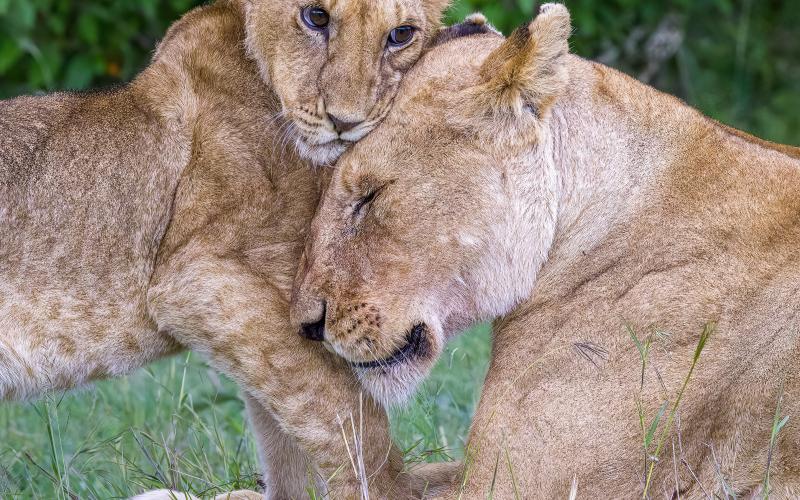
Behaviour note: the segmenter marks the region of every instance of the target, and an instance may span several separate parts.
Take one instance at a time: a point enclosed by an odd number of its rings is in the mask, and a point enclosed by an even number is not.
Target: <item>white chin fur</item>
[[[408,363],[402,363],[388,368],[378,369],[365,369],[355,368],[354,370],[358,379],[366,391],[377,401],[386,408],[390,408],[404,405],[414,394],[420,385],[427,377],[434,363],[416,361]]]
[[[340,141],[336,141],[321,145],[310,145],[299,139],[296,142],[297,150],[300,156],[310,161],[318,166],[332,166],[347,149],[347,145]]]

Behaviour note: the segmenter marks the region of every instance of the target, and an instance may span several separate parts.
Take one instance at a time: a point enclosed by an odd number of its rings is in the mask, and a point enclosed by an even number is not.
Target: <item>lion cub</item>
[[[399,476],[403,457],[391,444],[385,412],[369,399],[360,404],[358,387],[349,369],[316,345],[300,340],[288,323],[288,295],[309,222],[327,173],[310,169],[308,161],[329,165],[350,144],[365,136],[388,112],[399,82],[437,30],[447,0],[321,0],[224,0],[191,12],[169,30],[149,67],[129,85],[116,90],[90,94],[62,93],[0,102],[0,339],[0,399],[24,399],[49,391],[73,388],[99,378],[122,375],[186,347],[200,353],[243,386],[263,444],[269,497],[303,497],[311,463],[319,478],[335,477],[329,488],[336,497],[351,497],[368,486],[381,495],[396,497],[410,495],[409,480]],[[363,421],[363,476],[353,473],[340,426],[353,413]]]

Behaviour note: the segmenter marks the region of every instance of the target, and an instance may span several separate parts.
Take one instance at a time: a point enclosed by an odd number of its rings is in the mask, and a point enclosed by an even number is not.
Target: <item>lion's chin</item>
[[[329,167],[333,166],[338,159],[347,149],[350,143],[344,141],[338,140],[333,141],[319,145],[312,145],[301,139],[296,140],[297,151],[301,157],[311,162],[316,166]]]
[[[415,324],[406,334],[406,344],[389,357],[381,360],[372,361],[350,362],[351,366],[365,390],[377,401],[387,408],[398,406],[407,402],[416,391],[420,384],[426,379],[442,352],[443,346],[442,337],[435,334],[425,322]]]
[[[431,371],[432,366],[424,366],[416,362],[408,362],[385,368],[353,368],[359,381],[367,392],[378,402],[387,408],[402,406],[408,402]]]

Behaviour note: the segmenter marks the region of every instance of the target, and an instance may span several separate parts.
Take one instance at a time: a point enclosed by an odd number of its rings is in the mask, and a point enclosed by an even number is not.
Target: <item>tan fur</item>
[[[800,149],[771,144],[713,122],[681,102],[606,67],[566,54],[569,14],[563,6],[548,5],[528,29],[506,41],[491,35],[455,40],[434,49],[421,60],[402,85],[395,106],[381,126],[343,157],[319,208],[297,284],[293,314],[295,321],[312,322],[327,308],[326,341],[351,363],[384,359],[405,346],[418,346],[394,364],[356,370],[374,396],[390,403],[409,393],[438,357],[445,341],[472,322],[495,318],[492,361],[470,435],[466,465],[450,496],[509,498],[567,498],[576,483],[578,498],[642,498],[645,461],[636,397],[640,398],[648,426],[664,400],[673,400],[689,370],[700,334],[708,322],[716,324],[680,406],[678,431],[672,428],[649,491],[651,498],[701,499],[721,491],[721,477],[740,499],[761,496],[773,419],[781,385],[785,391],[781,413],[792,417],[778,437],[771,464],[771,498],[797,498],[800,493],[800,378],[796,367],[800,349]],[[641,359],[626,327],[653,341],[641,391]],[[422,341],[409,344],[414,325],[425,325]],[[355,211],[366,194],[379,190],[370,205]]]
[[[398,80],[432,36],[445,2],[410,0],[383,1],[379,6],[365,0],[323,1],[339,31],[330,35],[330,48],[300,26],[301,1],[224,1],[193,11],[170,29],[150,65],[133,83],[118,90],[92,94],[58,94],[0,102],[0,312],[0,399],[25,399],[49,391],[69,389],[103,377],[122,375],[185,347],[198,352],[244,387],[268,471],[269,497],[286,498],[321,478],[334,477],[330,493],[344,498],[358,495],[367,477],[353,472],[342,431],[353,418],[365,425],[364,445],[350,442],[349,447],[362,453],[366,473],[377,496],[410,495],[399,451],[391,446],[385,412],[369,399],[362,401],[357,383],[348,369],[318,346],[302,341],[288,323],[288,295],[308,225],[328,173],[311,169],[287,142],[297,137],[299,151],[314,159],[335,157],[349,139],[337,137],[332,145],[320,143],[310,152],[302,146],[309,134],[286,131],[298,127],[297,108],[315,102],[320,113],[331,107],[376,118],[392,99]],[[416,21],[421,31],[407,51],[380,52],[391,26]],[[349,95],[333,84],[333,78],[349,78]]]

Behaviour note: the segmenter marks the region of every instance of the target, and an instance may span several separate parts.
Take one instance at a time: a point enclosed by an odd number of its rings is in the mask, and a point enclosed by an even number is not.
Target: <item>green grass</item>
[[[203,496],[233,489],[254,487],[258,468],[254,443],[246,427],[244,411],[236,385],[208,368],[195,356],[184,355],[153,365],[127,378],[101,382],[86,390],[51,396],[43,400],[22,404],[0,403],[0,498],[83,499],[123,498],[152,488],[175,487]],[[401,447],[409,451],[409,460],[459,458],[463,451],[463,445],[487,367],[489,352],[488,328],[482,326],[452,343],[428,381],[407,408],[393,412],[392,419],[394,436]]]
[[[645,455],[646,480],[642,496],[644,500],[649,498],[651,482],[656,465],[661,460],[661,453],[666,442],[666,438],[672,433],[672,425],[678,411],[682,399],[706,344],[716,328],[716,323],[708,323],[704,328],[693,356],[691,366],[673,403],[665,424],[661,427],[661,431],[656,441],[656,432],[667,408],[670,404],[670,400],[665,400],[648,429],[645,433],[645,418],[641,404],[641,398],[637,399],[637,404],[641,428],[643,435],[643,448]],[[648,357],[652,343],[652,339],[646,339],[644,343],[640,341],[634,331],[628,327],[628,331],[639,351],[642,364],[642,389],[644,382],[644,375],[648,361]],[[655,450],[651,452],[651,446],[655,444]]]

